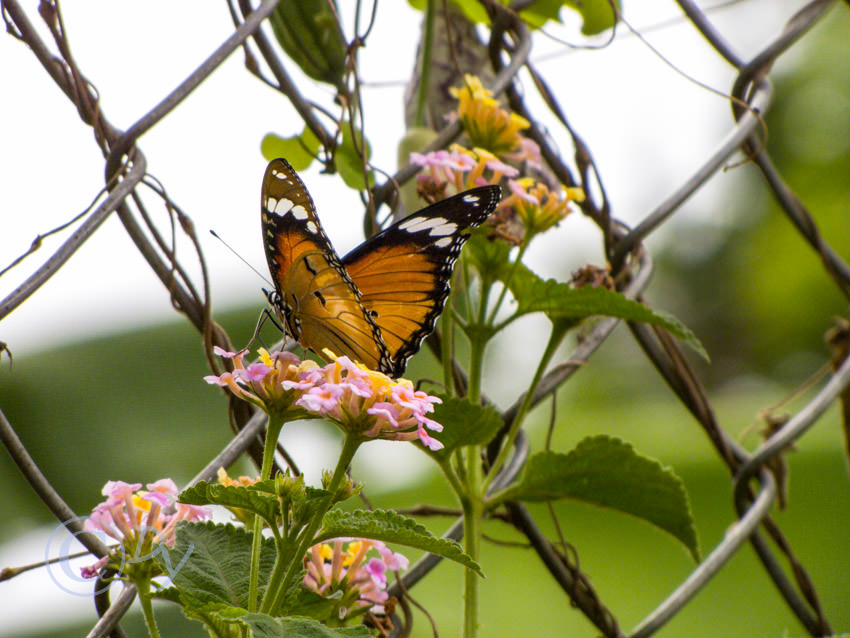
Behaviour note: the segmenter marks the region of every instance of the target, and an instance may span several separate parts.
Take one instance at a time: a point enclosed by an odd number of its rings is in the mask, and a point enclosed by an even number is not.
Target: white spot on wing
[[[444,228],[451,226],[452,228],[449,232],[454,232],[456,225],[441,217],[427,218],[429,217],[414,217],[400,224],[399,228],[410,233],[415,233],[425,231],[431,231],[432,235],[449,234],[444,232],[439,232],[435,233],[433,229]]]
[[[452,237],[445,237],[436,241],[435,241],[433,245],[440,248],[446,248],[452,245],[453,239]]]
[[[478,203],[480,200],[480,196],[472,194],[466,194],[462,199],[464,202],[472,204],[473,203]]]
[[[288,199],[284,198],[279,200],[273,208],[268,207],[276,213],[280,215],[284,215],[293,207],[293,202]]]
[[[301,204],[292,207],[291,212],[295,218],[299,220],[303,220],[308,219],[309,215],[305,208]]]
[[[276,170],[277,169],[272,169],[271,175],[276,178],[280,180],[284,180],[288,179],[288,175],[282,171]]]
[[[433,237],[442,236],[446,236],[454,234],[457,230],[457,224],[450,222],[446,222],[442,224],[431,229],[429,234]]]
[[[312,234],[319,234],[319,231],[315,223],[312,220],[307,222],[306,227],[307,231],[311,233]]]

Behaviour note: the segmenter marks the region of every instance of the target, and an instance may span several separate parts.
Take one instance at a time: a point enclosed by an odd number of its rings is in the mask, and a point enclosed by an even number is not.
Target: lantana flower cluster
[[[502,108],[497,100],[492,97],[492,92],[484,88],[479,78],[473,75],[467,74],[463,86],[450,89],[450,93],[459,100],[457,114],[473,146],[485,148],[498,154],[519,150],[522,143],[521,131],[531,126],[527,119]]]
[[[370,370],[345,356],[336,357],[331,353],[325,353],[334,361],[322,367],[310,360],[302,361],[292,353],[277,353],[271,355],[261,348],[260,360],[245,366],[244,359],[247,349],[235,354],[216,348],[216,355],[233,359],[235,368],[233,372],[204,378],[210,383],[226,386],[236,395],[258,405],[267,412],[293,410],[293,416],[326,418],[348,433],[355,433],[365,439],[417,440],[434,451],[444,446],[426,431],[441,431],[443,426],[426,416],[441,399],[413,389],[413,383],[405,379],[394,380],[382,373]]]
[[[403,555],[392,551],[383,542],[367,539],[351,539],[341,538],[313,546],[304,560],[307,571],[303,583],[306,588],[324,597],[337,600],[335,611],[341,621],[367,611],[381,614],[385,612],[384,606],[388,601],[386,572],[406,569],[410,561]]]
[[[178,488],[172,480],[165,478],[146,485],[147,490],[142,490],[142,484],[119,481],[108,481],[102,489],[102,494],[107,497],[105,501],[96,505],[84,525],[85,531],[101,531],[121,543],[122,558],[129,558],[130,566],[153,557],[156,545],[163,544],[168,547],[173,547],[175,540],[175,527],[179,521],[199,521],[208,519],[212,515],[208,507],[177,503]],[[92,565],[82,569],[83,578],[93,578],[113,556],[107,555]]]
[[[584,201],[582,189],[552,185],[531,177],[521,177],[521,171],[514,166],[537,170],[542,168],[540,150],[536,143],[521,133],[531,125],[526,119],[503,108],[476,76],[466,75],[462,86],[449,89],[458,100],[458,107],[454,116],[461,122],[471,149],[455,144],[447,150],[439,150],[425,154],[411,153],[410,162],[423,168],[417,176],[417,191],[424,200],[431,203],[477,186],[499,183],[506,180],[510,192],[500,203],[490,222],[497,236],[513,244],[527,243],[533,236],[554,226],[570,212],[570,203]]]
[[[518,217],[529,235],[541,233],[560,222],[570,211],[569,202],[582,202],[585,194],[581,188],[573,187],[564,187],[555,191],[550,190],[546,184],[527,177],[509,181],[510,193],[502,202],[502,207],[511,207]]]
[[[518,170],[502,161],[494,154],[482,148],[467,149],[454,143],[448,150],[439,150],[424,154],[412,152],[409,159],[412,163],[425,169],[417,175],[417,190],[420,196],[430,203],[440,200],[457,193],[479,186],[499,183],[503,177],[515,177],[520,174]]]

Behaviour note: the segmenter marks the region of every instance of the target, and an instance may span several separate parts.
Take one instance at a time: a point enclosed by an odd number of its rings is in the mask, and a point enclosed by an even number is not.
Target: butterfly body
[[[263,180],[261,215],[267,259],[276,290],[268,298],[293,338],[319,354],[326,348],[396,377],[403,373],[407,359],[418,350],[422,340],[430,334],[447,298],[453,266],[467,237],[466,231],[482,222],[499,203],[499,186],[483,186],[448,198],[411,215],[368,239],[340,260],[321,227],[312,199],[297,174],[285,160],[277,159],[270,162]]]

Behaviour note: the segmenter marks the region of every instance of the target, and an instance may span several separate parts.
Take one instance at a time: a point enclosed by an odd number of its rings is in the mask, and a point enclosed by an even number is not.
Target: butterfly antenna
[[[270,286],[274,285],[267,278],[242,256],[213,230],[211,228],[209,233],[217,239],[237,257],[242,262]]]

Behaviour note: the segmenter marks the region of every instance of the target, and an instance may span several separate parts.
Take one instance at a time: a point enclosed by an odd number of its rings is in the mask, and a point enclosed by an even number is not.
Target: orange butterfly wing
[[[417,352],[423,339],[431,333],[448,295],[453,266],[468,235],[467,231],[483,222],[500,201],[499,186],[489,185],[468,190],[429,206],[392,225],[354,249],[342,259],[342,264],[360,292],[360,301],[378,326],[391,361],[390,373],[395,377],[403,374],[407,359]]]
[[[261,198],[261,219],[267,260],[276,291],[269,299],[291,335],[305,347],[324,357],[323,349],[328,348],[337,355],[346,355],[372,369],[390,370],[391,366],[387,350],[382,340],[380,330],[360,301],[360,295],[322,229],[312,200],[303,183],[286,160],[276,159],[269,164],[264,175]]]

